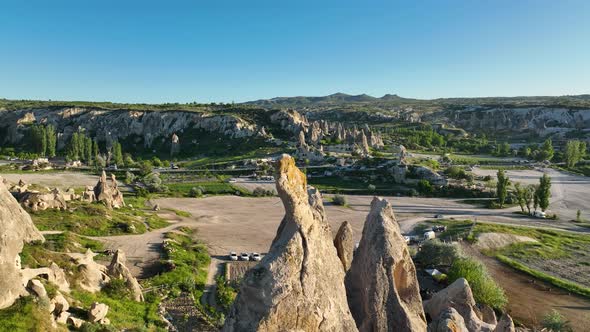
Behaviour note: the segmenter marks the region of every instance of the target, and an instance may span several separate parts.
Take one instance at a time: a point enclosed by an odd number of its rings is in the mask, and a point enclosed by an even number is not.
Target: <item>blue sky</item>
[[[243,1],[59,1],[1,0],[0,7],[0,97],[18,99],[84,100],[124,102],[237,102],[278,96],[323,95],[339,92],[380,96],[387,93],[416,98],[577,94],[590,93],[590,1],[501,0],[429,1]]]

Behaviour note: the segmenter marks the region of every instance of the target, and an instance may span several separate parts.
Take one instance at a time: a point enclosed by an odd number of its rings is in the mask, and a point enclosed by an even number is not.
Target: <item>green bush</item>
[[[480,304],[486,304],[495,309],[503,309],[507,303],[507,299],[503,289],[497,285],[495,281],[489,275],[484,265],[473,259],[469,258],[459,258],[454,261],[448,274],[451,283],[460,278],[464,278],[469,282],[475,301]]]
[[[423,179],[418,182],[417,187],[418,192],[422,194],[428,194],[432,193],[433,189],[431,184],[428,180],[424,179]]]
[[[347,200],[345,196],[336,194],[337,195],[334,195],[332,199],[332,203],[339,206],[346,206],[347,204]]]
[[[460,257],[460,249],[457,245],[442,243],[439,239],[424,242],[420,251],[416,255],[416,261],[427,267],[450,266],[456,259]]]
[[[555,310],[552,311],[545,315],[542,322],[543,327],[550,331],[557,332],[568,332],[574,330],[570,326],[568,321],[566,321],[565,317]]]

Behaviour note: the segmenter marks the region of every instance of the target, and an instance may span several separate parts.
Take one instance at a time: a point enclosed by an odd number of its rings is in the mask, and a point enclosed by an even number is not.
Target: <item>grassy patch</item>
[[[102,236],[122,234],[144,233],[147,230],[146,223],[151,229],[165,227],[168,223],[156,215],[142,210],[129,207],[118,209],[108,210],[104,205],[96,203],[78,202],[70,202],[68,210],[63,211],[55,209],[49,209],[42,211],[30,212],[31,217],[36,226],[41,230],[49,230],[68,231],[83,235],[92,236]]]
[[[194,234],[170,232],[166,234],[166,241],[164,247],[166,257],[163,263],[168,267],[167,271],[156,276],[148,281],[149,286],[160,288],[173,295],[178,294],[182,291],[191,292],[197,300],[201,297],[206,281],[210,259],[206,246],[193,239]]]
[[[478,223],[473,226],[473,221],[444,221],[431,221],[431,223],[447,224],[447,231],[442,234],[441,238],[463,238],[474,243],[480,233],[503,233],[531,237],[539,242],[518,242],[497,250],[485,250],[484,254],[495,257],[504,263],[518,270],[550,283],[556,286],[578,294],[590,297],[590,256],[590,235],[538,228],[511,226],[488,223]]]
[[[577,294],[584,295],[582,296],[590,297],[590,288],[579,285],[579,284],[555,277],[545,273],[531,268],[515,260],[501,254],[497,254],[496,258],[502,262],[510,266],[515,269],[533,276],[539,279],[547,282],[556,286]]]
[[[250,194],[250,193],[242,188],[235,186],[230,183],[222,181],[206,181],[202,182],[196,182],[174,183],[165,183],[169,190],[167,195],[175,197],[190,197],[191,188],[199,188],[202,190],[202,194],[207,195],[232,195],[238,193],[241,195],[246,196]]]
[[[81,302],[83,308],[89,309],[93,302],[98,302],[107,304],[109,308],[107,316],[111,321],[111,325],[119,330],[124,330],[128,329],[133,330],[160,331],[164,331],[164,324],[159,318],[157,311],[159,300],[157,297],[148,294],[145,299],[145,302],[138,302],[116,295],[109,295],[105,292],[91,293],[74,290],[71,294],[74,298]]]
[[[46,308],[42,308],[39,304],[35,302],[32,296],[29,296],[18,299],[11,307],[0,310],[0,331],[37,331],[41,332],[53,330],[51,326],[48,312]],[[64,328],[60,328],[59,331],[68,331]]]

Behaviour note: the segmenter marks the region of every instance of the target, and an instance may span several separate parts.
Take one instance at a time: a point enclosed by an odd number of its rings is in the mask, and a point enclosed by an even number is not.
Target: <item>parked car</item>
[[[403,237],[406,243],[406,244],[410,244],[411,238],[410,236],[406,236],[404,235]]]
[[[445,217],[441,214],[437,214],[433,216],[435,217],[433,218],[438,219],[442,219]]]
[[[442,232],[446,231],[447,227],[443,225],[436,225],[432,227],[432,231],[437,232]]]
[[[542,219],[546,218],[546,213],[542,211],[534,211],[533,215],[535,216],[533,217],[542,218]]]
[[[249,261],[250,258],[248,253],[242,253],[240,256],[240,260],[247,261]]]
[[[255,252],[251,254],[250,259],[250,260],[255,261],[260,261],[261,259],[261,255],[258,253]]]
[[[238,260],[238,256],[236,252],[230,252],[229,257],[229,259],[233,261],[237,261]]]

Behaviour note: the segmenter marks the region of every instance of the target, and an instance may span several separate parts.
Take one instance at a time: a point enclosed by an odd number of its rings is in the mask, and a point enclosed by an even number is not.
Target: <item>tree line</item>
[[[544,212],[548,209],[550,202],[549,200],[551,196],[551,179],[546,173],[539,180],[539,185],[533,185],[523,186],[519,183],[514,183],[514,192],[516,200],[524,214],[527,210],[530,215],[532,207],[535,211],[539,208]],[[498,201],[500,208],[504,206],[508,193],[508,188],[510,184],[510,181],[504,170],[500,169],[497,173],[497,187],[496,189]]]

